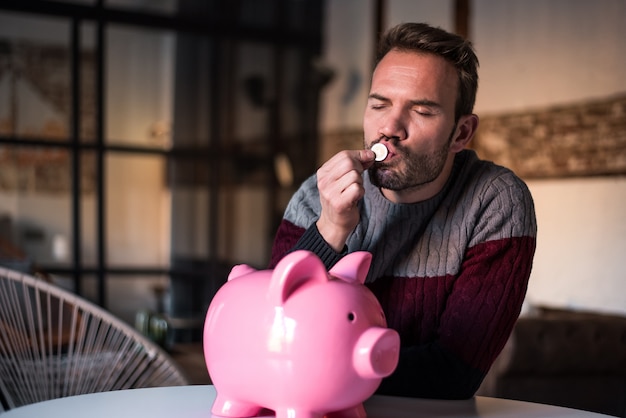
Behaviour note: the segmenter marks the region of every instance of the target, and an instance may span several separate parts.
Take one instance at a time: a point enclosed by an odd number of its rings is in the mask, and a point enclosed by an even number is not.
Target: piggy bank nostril
[[[348,321],[353,322],[356,318],[355,314],[353,312],[349,312],[347,316],[348,320]]]

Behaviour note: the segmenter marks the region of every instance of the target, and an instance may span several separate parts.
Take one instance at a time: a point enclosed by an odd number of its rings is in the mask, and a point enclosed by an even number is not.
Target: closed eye
[[[384,108],[385,107],[390,104],[390,100],[387,98],[383,96],[373,93],[368,96],[368,103],[370,104],[370,108],[375,110]]]
[[[433,116],[438,114],[442,111],[441,105],[433,101],[429,100],[416,100],[418,101],[413,101],[412,105],[412,109],[417,113],[423,116]]]

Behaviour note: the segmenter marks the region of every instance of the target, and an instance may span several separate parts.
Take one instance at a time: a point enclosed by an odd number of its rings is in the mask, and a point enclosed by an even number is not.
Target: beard
[[[368,169],[370,178],[372,184],[377,187],[395,191],[400,191],[410,189],[417,189],[434,181],[440,175],[444,168],[448,155],[452,139],[456,128],[456,123],[446,142],[437,150],[429,154],[412,154],[411,151],[404,147],[401,142],[396,140],[395,146],[396,152],[401,158],[395,161],[388,163],[384,162],[376,163]],[[404,162],[404,167],[400,166]]]

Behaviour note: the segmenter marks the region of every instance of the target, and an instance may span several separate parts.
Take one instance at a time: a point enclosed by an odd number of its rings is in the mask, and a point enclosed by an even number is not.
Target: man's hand
[[[360,218],[357,202],[364,196],[364,190],[362,176],[363,171],[373,164],[375,154],[369,150],[340,151],[317,170],[317,182],[322,210],[316,225],[320,233],[327,243],[336,251],[341,252],[349,235],[359,222]]]

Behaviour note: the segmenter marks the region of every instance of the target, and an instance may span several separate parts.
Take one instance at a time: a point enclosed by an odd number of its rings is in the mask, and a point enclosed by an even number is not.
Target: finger
[[[345,174],[339,179],[337,181],[337,186],[343,194],[346,190],[354,185],[358,187],[362,187],[363,181],[362,173],[356,170],[351,170]]]
[[[369,149],[365,149],[361,150],[358,150],[357,159],[363,164],[370,164],[374,162],[375,160],[376,154],[372,151]]]
[[[365,192],[363,186],[357,183],[353,183],[344,189],[341,195],[343,203],[345,201],[345,207],[349,209],[354,208],[359,200],[363,197]]]
[[[336,172],[340,176],[352,170],[357,170],[357,172],[361,173],[373,163],[376,155],[370,150],[362,150],[343,150],[336,154],[324,165],[327,170]]]

